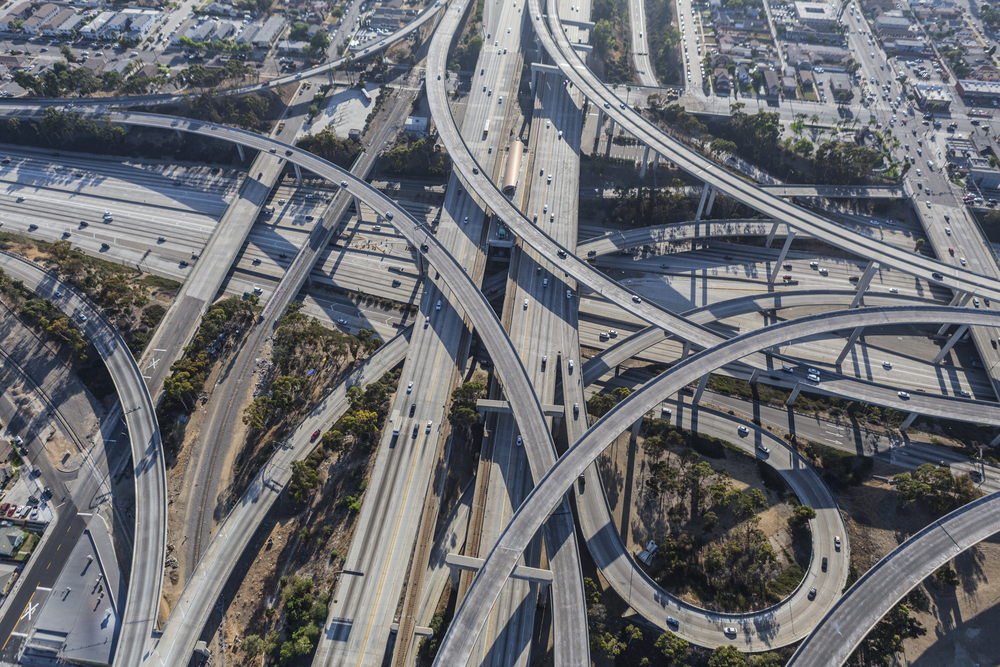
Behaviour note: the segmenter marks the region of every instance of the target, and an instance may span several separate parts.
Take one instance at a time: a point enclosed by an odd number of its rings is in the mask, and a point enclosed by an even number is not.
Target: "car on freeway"
[[[890,288],[889,289],[889,293],[897,293],[899,292],[898,288],[892,287]]]
[[[950,255],[954,256],[955,253],[953,247],[949,247],[948,250],[950,254]]]
[[[724,628],[724,634],[728,636],[736,636],[737,634],[737,629],[734,627],[729,626]]]
[[[675,627],[679,626],[679,621],[676,619],[672,617],[668,616],[666,619],[667,624]]]
[[[946,227],[945,229],[946,235],[951,236],[952,234],[951,229]]]
[[[788,281],[792,280],[792,275],[790,274],[784,274],[782,277],[784,281]]]
[[[973,299],[974,307],[979,308],[980,304],[978,297]]]
[[[960,262],[962,266],[966,266],[967,264],[966,260],[964,257],[960,257]]]
[[[762,444],[758,443],[756,447],[760,451],[765,454],[769,454],[770,452],[769,448]]]
[[[632,301],[637,304],[641,303],[641,301],[640,297],[636,296],[632,296]]]
[[[310,441],[314,441],[318,438],[320,434],[320,430],[315,430],[311,436]]]
[[[836,551],[840,551],[841,547],[841,540],[840,536],[835,536],[834,541]]]
[[[926,200],[925,203],[927,207],[927,208],[931,208],[931,202],[928,200]]]
[[[749,433],[749,429],[744,425],[740,425],[738,428],[738,432],[741,436],[745,436]]]
[[[828,560],[827,556],[822,558],[821,567],[822,571],[825,572],[828,570]]]
[[[883,361],[882,363],[882,367],[887,370],[891,370],[892,368],[892,364],[888,361]]]
[[[516,445],[519,447],[523,445],[522,436],[520,435],[518,435],[516,439]]]
[[[812,374],[819,375],[821,371],[814,368],[808,368],[807,371],[808,374]]]
[[[63,294],[62,292],[57,290],[54,294],[56,298],[62,298]]]
[[[808,599],[810,600],[814,600],[817,592],[815,587],[809,589],[808,595]]]
[[[970,392],[966,390],[963,390],[960,392],[963,397],[971,397],[971,393]]]
[[[613,338],[617,338],[618,333],[616,330],[612,329],[611,328],[608,332],[609,337]]]
[[[898,396],[900,399],[907,400],[911,397],[910,396],[907,392],[903,391],[898,391]]]
[[[938,272],[934,272],[933,271],[932,276],[935,280],[943,280],[943,275]]]
[[[413,383],[411,380],[408,384],[406,393],[408,394],[412,392],[413,384]]]
[[[348,323],[347,320],[342,318],[338,318],[337,320],[338,324],[345,325],[349,324]]]

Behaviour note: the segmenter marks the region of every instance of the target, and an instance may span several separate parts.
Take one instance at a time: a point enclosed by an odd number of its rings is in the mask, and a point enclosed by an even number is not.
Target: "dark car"
[[[826,572],[828,567],[828,559],[827,557],[823,557],[822,561],[821,566],[823,572]]]
[[[310,441],[314,441],[318,438],[320,434],[320,430],[315,430],[317,431],[314,431],[310,439]]]
[[[816,596],[816,588],[811,588],[809,591],[808,595],[808,599],[810,600],[814,600]]]

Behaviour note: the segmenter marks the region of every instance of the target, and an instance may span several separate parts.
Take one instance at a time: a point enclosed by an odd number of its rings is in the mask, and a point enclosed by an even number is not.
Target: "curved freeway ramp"
[[[395,227],[427,260],[457,297],[493,360],[501,378],[516,421],[524,438],[541,444],[540,451],[550,452],[554,461],[555,446],[540,403],[524,367],[500,321],[484,295],[472,281],[466,271],[437,239],[402,207],[358,177],[310,153],[265,136],[216,124],[168,116],[122,112],[110,112],[103,117],[111,121],[180,131],[218,138],[261,151],[281,151],[287,160],[332,182],[339,182],[344,190],[356,196],[376,211],[382,211]],[[563,532],[572,538],[572,519],[570,513],[562,512],[556,515]],[[25,109],[29,115],[41,107],[29,104],[6,107]],[[136,665],[142,661],[137,660],[121,664]],[[582,581],[580,599],[582,603]]]
[[[187,582],[182,593],[160,635],[151,641],[146,654],[150,664],[162,667],[186,664],[221,593],[244,550],[271,508],[290,481],[293,461],[303,460],[314,447],[310,437],[312,432],[336,422],[350,406],[346,390],[352,386],[366,386],[403,361],[409,348],[411,326],[386,343],[334,388],[302,422],[274,453],[248,487],[215,536]]]
[[[578,515],[582,532],[592,556],[605,579],[633,609],[658,628],[670,630],[693,644],[710,648],[731,643],[719,631],[720,625],[738,627],[745,639],[737,644],[741,650],[756,651],[770,650],[798,641],[807,634],[820,613],[835,602],[847,581],[850,566],[846,540],[842,550],[834,551],[833,535],[846,536],[846,526],[832,494],[815,470],[781,439],[766,429],[719,411],[698,407],[690,412],[690,423],[684,427],[728,440],[750,455],[763,460],[780,474],[802,503],[814,507],[818,516],[810,522],[812,538],[812,557],[803,581],[791,595],[780,603],[755,613],[728,614],[709,611],[684,602],[660,587],[632,559],[612,518],[602,486],[596,463],[588,467],[582,492],[577,493]],[[821,571],[819,555],[828,555],[830,563],[827,573]],[[734,437],[740,425],[750,432],[746,437]],[[810,587],[817,588],[816,599],[810,602],[807,598]],[[676,618],[680,623],[672,627],[665,622],[668,615]],[[760,444],[771,450],[766,454],[756,448]]]
[[[167,506],[165,472],[160,434],[151,397],[133,356],[117,330],[87,298],[33,262],[5,252],[2,256],[2,266],[9,274],[17,276],[39,294],[49,299],[81,328],[105,362],[115,385],[124,413],[131,443],[136,491],[136,520],[132,563],[119,643],[115,653],[115,665],[128,666],[139,664],[145,642],[152,632],[159,609],[166,551],[166,516]],[[62,299],[54,299],[54,292],[58,289],[65,295]],[[86,322],[79,322],[78,314],[86,314]]]
[[[969,503],[930,525],[899,546],[873,567],[844,594],[800,646],[785,667],[836,667],[843,664],[875,625],[888,611],[922,581],[943,565],[970,547],[1000,531],[1000,491]]]
[[[707,369],[717,368],[764,348],[837,329],[895,324],[934,324],[946,321],[973,325],[996,326],[1000,321],[1000,313],[935,306],[915,306],[828,313],[781,323],[734,338],[681,362],[621,402],[594,425],[582,439],[578,440],[546,474],[518,510],[480,569],[459,608],[441,645],[434,664],[442,667],[466,663],[491,607],[526,546],[550,511],[557,506],[575,481],[606,447],[608,443],[659,403],[705,373]],[[743,627],[744,635],[731,643],[751,642],[754,627]],[[781,631],[792,632],[783,626],[776,632],[768,629],[772,643],[781,641]]]
[[[781,221],[838,248],[922,278],[932,283],[996,299],[1000,297],[1000,281],[993,279],[868,238],[787,201],[729,172],[710,160],[698,154],[666,135],[648,120],[630,108],[620,108],[621,101],[582,61],[563,31],[558,13],[558,3],[549,3],[549,15],[543,15],[539,0],[527,0],[533,25],[542,46],[565,76],[592,102],[604,107],[603,111],[641,142],[700,180],[770,218]]]

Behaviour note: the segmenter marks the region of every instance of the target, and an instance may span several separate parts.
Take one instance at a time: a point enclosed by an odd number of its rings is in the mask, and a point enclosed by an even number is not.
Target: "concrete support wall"
[[[915,420],[919,415],[915,412],[911,412],[901,424],[899,428],[900,432],[905,432],[909,427]]]
[[[362,221],[362,214],[361,201],[355,194],[353,197],[353,201],[358,220],[359,222]]]
[[[695,218],[696,221],[700,220],[703,212],[709,191],[711,187],[708,183],[704,183],[703,190],[700,201]]]
[[[710,373],[706,373],[701,379],[695,393],[693,401],[696,404],[700,402],[708,381],[710,377]]]
[[[649,156],[650,148],[646,145],[644,152],[641,165],[640,172],[640,179],[643,179],[645,175]]]
[[[300,165],[296,164],[293,164],[294,169],[298,183],[301,186],[303,182]]]
[[[867,266],[857,285],[857,292],[851,303],[850,308],[854,308],[859,305],[871,281],[878,269],[878,264],[873,259]]]
[[[242,162],[246,160],[245,155],[244,148],[241,144],[237,144],[238,153]]]
[[[707,205],[705,213],[706,217],[711,215],[712,210],[717,192],[716,188],[713,188],[710,195]]]
[[[789,230],[787,237],[769,278],[769,282],[773,284],[782,268],[786,255],[795,236],[795,230]]]
[[[837,359],[835,365],[838,366],[843,362],[850,352],[863,331],[864,327],[856,327],[852,333],[843,349]]]
[[[771,244],[778,230],[780,222],[775,220],[765,242],[765,247],[770,247]]]
[[[960,339],[969,329],[969,325],[961,325],[958,330],[953,333],[943,348],[933,360],[932,363],[939,363],[951,350]]]
[[[793,405],[802,389],[802,383],[796,383],[792,393],[786,401],[786,405],[791,406]]]
[[[749,381],[751,385],[755,385],[758,381],[760,372],[760,370],[755,368],[752,373]]]

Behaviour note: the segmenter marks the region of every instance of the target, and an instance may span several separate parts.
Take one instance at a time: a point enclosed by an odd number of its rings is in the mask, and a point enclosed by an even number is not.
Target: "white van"
[[[441,300],[439,299],[436,304],[436,310],[438,310],[438,312],[441,308]]]

